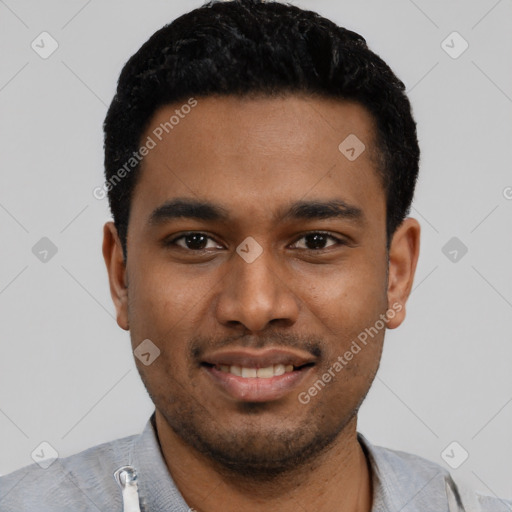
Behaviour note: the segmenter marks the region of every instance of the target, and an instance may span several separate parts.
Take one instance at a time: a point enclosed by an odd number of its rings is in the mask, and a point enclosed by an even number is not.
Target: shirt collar
[[[371,467],[373,490],[373,504],[371,512],[424,512],[428,510],[434,510],[438,512],[449,512],[445,483],[445,477],[449,474],[442,467],[421,457],[408,453],[373,445],[363,434],[358,433],[357,437]]]
[[[415,455],[373,445],[362,433],[357,433],[357,437],[371,467],[373,494],[373,504],[371,512],[424,512],[428,510],[439,512],[449,512],[444,477],[448,472],[436,464]],[[141,510],[165,510],[171,512],[186,512],[190,510],[176,486],[169,472],[159,445],[153,413],[140,436],[136,436],[130,457],[131,462],[137,470]]]
[[[135,440],[130,458],[132,464],[136,469],[138,477],[139,497],[142,511],[148,511],[165,510],[169,512],[189,512],[190,510],[176,486],[168,470],[159,444],[155,422],[154,412],[147,423],[143,432]]]

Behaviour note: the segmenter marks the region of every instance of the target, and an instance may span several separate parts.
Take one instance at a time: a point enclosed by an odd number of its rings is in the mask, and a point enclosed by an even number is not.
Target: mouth
[[[232,400],[247,402],[261,402],[274,401],[284,397],[298,387],[315,364],[314,358],[307,354],[273,349],[262,351],[252,351],[244,350],[226,352],[213,354],[205,358],[201,366],[216,386],[226,396]]]
[[[312,363],[305,364],[297,367],[290,364],[285,365],[283,364],[276,364],[260,368],[235,365],[215,365],[207,363],[201,363],[204,367],[212,369],[212,368],[219,372],[227,373],[239,377],[247,379],[248,378],[268,379],[301,370],[306,367],[312,366],[314,364]]]

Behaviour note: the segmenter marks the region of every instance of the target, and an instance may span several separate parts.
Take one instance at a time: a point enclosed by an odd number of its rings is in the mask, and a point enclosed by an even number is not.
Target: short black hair
[[[375,136],[380,162],[377,166],[386,195],[386,230],[388,247],[393,233],[409,213],[418,174],[420,152],[410,103],[405,93],[405,86],[382,59],[368,48],[366,41],[361,35],[339,26],[316,13],[287,4],[260,0],[234,0],[226,2],[212,1],[183,15],[154,33],[126,63],[119,77],[117,90],[104,121],[105,176],[110,208],[127,259],[127,235],[131,200],[140,165],[133,157],[141,145],[141,138],[157,109],[165,105],[201,96],[224,95],[248,96],[255,95],[277,96],[292,93],[354,101],[366,108],[374,119],[377,132]],[[132,169],[126,169],[130,160]]]

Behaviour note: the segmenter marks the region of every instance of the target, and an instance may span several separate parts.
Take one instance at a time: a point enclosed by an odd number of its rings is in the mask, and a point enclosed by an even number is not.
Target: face
[[[148,338],[161,353],[148,366],[136,358],[140,374],[160,416],[184,443],[228,468],[246,472],[281,472],[325,450],[355,417],[379,366],[385,327],[395,328],[402,321],[417,256],[417,228],[401,226],[387,254],[385,194],[374,161],[374,126],[371,116],[358,104],[293,95],[282,98],[198,98],[194,108],[181,110],[178,104],[158,109],[141,141],[151,138],[157,143],[144,158],[131,206],[125,268],[120,245],[112,223],[105,226],[104,252],[120,327],[130,330],[133,350]],[[183,114],[169,132],[158,130],[178,110]],[[366,146],[358,157],[361,145],[338,146],[352,133]]]

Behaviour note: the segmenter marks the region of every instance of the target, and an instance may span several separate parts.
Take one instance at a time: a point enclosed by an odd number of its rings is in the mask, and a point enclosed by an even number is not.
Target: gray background
[[[453,0],[324,1],[298,0],[294,4],[314,10],[363,35],[373,49],[387,61],[407,86],[417,121],[422,152],[421,175],[412,213],[423,227],[421,254],[406,321],[398,330],[388,331],[380,372],[361,411],[358,428],[371,442],[419,454],[447,467],[440,453],[455,440],[469,453],[469,458],[453,472],[483,492],[512,498],[512,272],[511,268],[512,236],[512,125],[512,2],[508,0],[457,1]],[[0,39],[2,62],[0,70],[1,150],[0,223],[2,236],[0,276],[0,475],[32,462],[30,453],[43,441],[48,441],[62,457],[102,442],[140,431],[153,408],[136,372],[127,334],[115,322],[101,250],[102,224],[110,218],[106,200],[95,200],[91,191],[103,183],[101,126],[122,65],[153,32],[182,13],[203,3],[199,1],[41,1],[0,0]],[[42,59],[30,46],[43,30],[49,32],[60,46],[48,59]],[[440,45],[455,30],[469,43],[469,48],[455,60]],[[59,251],[42,263],[31,250],[42,237],[48,237]],[[469,249],[454,262],[441,249],[454,236]],[[461,48],[459,41],[447,39],[454,52]],[[462,452],[457,446],[450,457],[457,460]]]

